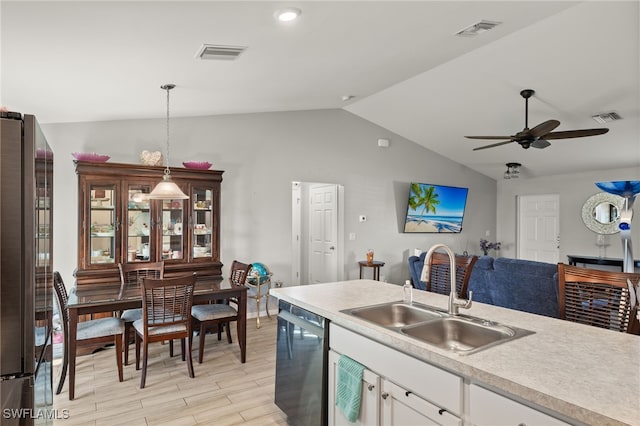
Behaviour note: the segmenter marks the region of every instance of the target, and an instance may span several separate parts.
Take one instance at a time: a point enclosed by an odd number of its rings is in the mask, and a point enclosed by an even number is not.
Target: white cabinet
[[[335,392],[337,380],[337,367],[340,354],[330,349],[329,354],[329,368],[328,387],[329,399],[328,416],[330,425],[342,426],[379,425],[380,387],[380,379],[378,375],[369,370],[365,369],[363,376],[361,403],[360,414],[356,422],[349,422],[342,412],[335,404]]]
[[[335,378],[337,361],[341,353],[366,366],[363,386],[362,405],[358,425],[402,426],[423,425],[463,425],[461,420],[462,404],[461,397],[462,381],[460,377],[416,359],[408,355],[331,323],[329,337],[330,342],[329,375],[329,425],[350,424],[335,406]]]
[[[390,426],[410,426],[414,425],[429,426],[441,425],[452,426],[458,426],[462,424],[461,419],[449,413],[444,409],[434,405],[418,396],[412,392],[386,379],[382,379],[381,397],[382,401],[381,412],[381,425]]]
[[[474,384],[471,384],[469,393],[470,409],[469,417],[470,423],[476,426],[496,426],[507,425],[530,426],[565,426],[569,424],[520,403],[496,393]]]

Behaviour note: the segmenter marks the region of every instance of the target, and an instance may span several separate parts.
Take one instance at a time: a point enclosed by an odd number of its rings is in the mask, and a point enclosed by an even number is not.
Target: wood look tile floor
[[[108,348],[91,355],[77,357],[75,400],[68,401],[68,379],[61,394],[54,396],[54,408],[59,413],[66,409],[69,418],[55,420],[54,425],[216,425],[287,425],[286,417],[274,403],[276,320],[262,317],[260,330],[255,328],[255,318],[247,321],[247,352],[245,365],[240,362],[240,353],[235,334],[235,324],[231,324],[234,343],[228,344],[223,332],[222,340],[218,342],[216,334],[207,335],[203,364],[197,362],[197,336],[195,336],[193,350],[195,378],[189,378],[186,365],[179,356],[179,344],[176,344],[177,356],[169,358],[169,345],[155,344],[150,345],[150,355],[145,389],[139,389],[141,371],[135,371],[135,345],[130,346],[130,365],[124,367],[124,382],[118,382],[114,348]],[[60,363],[58,358],[54,364],[54,391],[57,385]]]

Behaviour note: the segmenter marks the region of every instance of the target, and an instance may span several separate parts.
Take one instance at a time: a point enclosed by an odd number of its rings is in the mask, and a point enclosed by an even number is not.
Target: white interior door
[[[559,196],[555,194],[543,195],[518,196],[518,219],[517,252],[518,258],[557,264],[559,260]]]
[[[333,282],[338,280],[338,216],[337,212],[338,204],[338,186],[331,184],[315,184],[310,186],[309,193],[310,209],[309,230],[310,238],[309,283]]]
[[[292,271],[291,281],[294,286],[301,284],[302,256],[303,249],[302,242],[302,224],[302,183],[293,181],[292,184],[292,246]]]

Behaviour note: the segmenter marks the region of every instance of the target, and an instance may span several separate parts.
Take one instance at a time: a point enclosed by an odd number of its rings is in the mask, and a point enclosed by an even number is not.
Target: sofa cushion
[[[412,284],[414,288],[422,290],[426,290],[426,282],[420,280],[422,270],[424,263],[424,259],[426,255],[426,252],[422,252],[419,256],[410,256],[408,260],[409,266],[410,275]]]
[[[482,303],[494,304],[491,289],[491,284],[493,269],[494,258],[490,256],[480,256],[476,262],[472,270],[468,285],[468,292],[472,292],[472,300]],[[465,295],[460,296],[468,299],[468,293]]]
[[[518,259],[504,258],[494,258],[490,256],[480,256],[473,267],[467,290],[473,292],[472,299],[474,301],[551,317],[559,317],[557,275],[557,265],[548,263]],[[425,290],[427,284],[419,280],[424,262],[425,252],[418,256],[410,256],[409,261],[409,267],[414,287]],[[468,294],[460,296],[468,299]]]
[[[509,273],[518,273],[539,276],[552,277],[557,271],[557,264],[547,263],[536,261],[508,258],[496,258],[493,262],[493,270]]]
[[[557,283],[557,272],[551,275],[540,275],[496,270],[493,274],[493,282],[490,288],[491,298],[494,305],[536,314],[559,318],[559,313]]]

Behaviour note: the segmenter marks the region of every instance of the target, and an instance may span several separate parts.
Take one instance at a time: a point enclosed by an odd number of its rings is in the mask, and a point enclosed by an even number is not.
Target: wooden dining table
[[[70,399],[74,398],[77,345],[77,326],[80,315],[100,313],[115,312],[143,307],[140,289],[130,289],[122,298],[118,298],[121,283],[107,284],[97,286],[75,287],[70,292],[67,306],[69,315],[68,334],[68,341],[66,347],[68,358],[69,389]],[[247,288],[243,285],[236,285],[229,280],[215,279],[202,277],[197,280],[194,292],[193,304],[203,304],[218,300],[233,299],[237,301],[238,309],[237,332],[241,354],[241,362],[246,363],[246,320]]]

